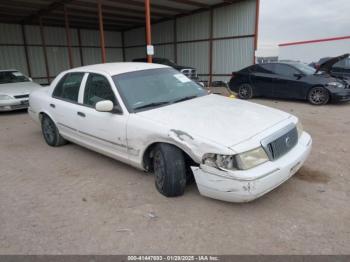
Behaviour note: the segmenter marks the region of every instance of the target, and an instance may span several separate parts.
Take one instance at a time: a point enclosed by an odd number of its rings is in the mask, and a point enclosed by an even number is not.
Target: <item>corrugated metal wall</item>
[[[24,41],[22,35],[22,29],[20,25],[6,24],[0,24],[0,69],[14,68],[19,70],[28,75],[28,69],[25,54]],[[50,80],[63,70],[67,70],[69,66],[68,51],[67,47],[65,29],[58,27],[43,27],[46,45]],[[81,45],[79,48],[79,43],[78,30],[73,28],[69,31],[71,32],[73,60],[74,67],[81,66],[83,60],[83,65],[95,64],[101,62],[101,51],[99,45],[99,32],[96,30],[80,30],[81,40]],[[31,77],[36,81],[43,84],[47,83],[47,74],[45,64],[44,53],[39,26],[35,26],[25,25],[25,35],[27,40],[29,63],[31,71]],[[105,37],[107,62],[118,62],[123,61],[121,33],[117,32],[105,31]],[[80,50],[81,48],[82,58],[80,56]]]
[[[213,49],[212,64],[213,80],[228,80],[231,73],[253,63],[254,53],[254,44],[256,4],[256,0],[246,0],[227,6],[213,9],[213,38],[210,40],[210,31],[211,11],[205,11],[192,14],[152,25],[152,38],[155,49],[155,56],[168,58],[177,62],[178,64],[197,68],[201,78],[207,80],[210,72],[209,57],[211,40]],[[17,68],[28,75],[28,71],[22,34],[21,25],[0,24],[0,69],[11,68]],[[50,77],[54,77],[61,71],[69,68],[68,53],[66,40],[65,29],[57,27],[44,27],[44,32],[47,48],[48,65]],[[74,66],[93,64],[101,62],[101,51],[99,45],[99,32],[95,30],[80,29],[81,46],[79,46],[79,31],[71,28],[71,34],[73,50],[73,58]],[[47,75],[39,26],[25,26],[25,33],[27,38],[29,62],[31,70],[31,76],[40,82],[45,83]],[[125,55],[126,61],[146,56],[145,37],[145,27],[124,31]],[[122,33],[106,31],[105,36],[107,62],[123,61]],[[174,30],[176,20],[176,37]]]
[[[255,28],[256,0],[247,0],[238,2],[232,5],[216,8],[213,11],[213,53],[212,68],[213,80],[221,80],[225,81],[229,80],[231,72],[238,70],[253,63],[254,59],[254,42]],[[174,43],[174,20],[167,21],[152,25],[152,42],[155,48],[155,56],[176,60],[178,64],[197,68],[199,74],[202,80],[208,80],[208,76],[210,72],[209,64],[210,42],[210,10],[190,15],[176,18],[176,36],[177,44]],[[145,27],[130,30],[125,32],[126,61],[130,61],[135,58],[146,57],[145,36]],[[174,49],[177,45],[177,57],[174,57]]]

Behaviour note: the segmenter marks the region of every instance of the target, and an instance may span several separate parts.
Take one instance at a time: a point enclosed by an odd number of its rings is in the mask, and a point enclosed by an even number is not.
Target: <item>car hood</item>
[[[13,95],[23,95],[30,94],[32,91],[41,87],[39,84],[29,81],[31,82],[21,82],[4,84],[0,84],[0,94]]]
[[[207,95],[202,97],[138,113],[136,114],[140,116],[167,127],[169,130],[175,130],[178,132],[184,132],[192,136],[208,140],[219,144],[223,146],[231,147],[260,133],[290,117],[290,114],[271,108],[253,103],[221,96],[217,95]]]
[[[333,66],[338,62],[348,58],[350,54],[345,54],[337,57],[333,57],[328,59],[322,63],[318,65],[317,71],[315,72],[323,71],[327,73],[330,73]]]

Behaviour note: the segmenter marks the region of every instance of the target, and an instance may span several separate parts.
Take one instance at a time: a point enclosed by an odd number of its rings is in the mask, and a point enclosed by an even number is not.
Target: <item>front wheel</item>
[[[308,100],[311,104],[316,105],[322,105],[327,104],[330,98],[329,93],[324,87],[312,87],[308,94]]]
[[[153,163],[155,179],[155,184],[158,191],[165,196],[170,197],[174,197],[179,196],[184,194],[186,183],[186,168],[185,159],[183,154],[181,150],[176,147],[172,145],[166,144],[160,144],[154,149]]]
[[[59,132],[55,124],[52,119],[48,116],[47,115],[43,115],[41,121],[42,130],[43,136],[47,144],[51,146],[56,147],[66,144],[67,142],[59,133]]]
[[[253,90],[251,85],[247,83],[243,83],[245,84],[241,84],[238,88],[238,97],[241,99],[251,99],[253,96]]]

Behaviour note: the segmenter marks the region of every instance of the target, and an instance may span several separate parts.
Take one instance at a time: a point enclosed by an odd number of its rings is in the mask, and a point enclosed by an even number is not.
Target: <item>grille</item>
[[[25,94],[27,95],[20,95],[14,96],[16,99],[27,98],[29,97],[29,94]]]
[[[270,160],[275,160],[281,157],[287,153],[297,144],[298,140],[298,134],[297,129],[294,125],[294,128],[291,129],[274,140],[265,144],[266,145],[262,144]]]
[[[182,69],[181,72],[186,76],[191,79],[197,78],[197,74],[195,69]]]

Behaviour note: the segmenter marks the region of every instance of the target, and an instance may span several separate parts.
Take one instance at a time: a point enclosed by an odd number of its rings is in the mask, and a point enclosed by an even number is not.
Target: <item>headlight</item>
[[[267,155],[262,147],[260,147],[240,154],[234,155],[205,154],[202,163],[209,166],[217,168],[223,170],[244,170],[252,168],[268,161],[269,160]]]
[[[234,155],[229,155],[209,154],[205,154],[203,157],[203,164],[220,169],[227,170],[235,170],[237,169],[237,165],[236,160]]]
[[[303,131],[303,127],[301,121],[298,121],[296,125],[298,134],[298,138],[299,137],[302,135]]]
[[[337,82],[331,82],[326,85],[332,87],[337,88],[344,88],[345,87],[343,83]]]
[[[266,153],[262,147],[260,147],[255,149],[236,155],[237,163],[240,169],[244,170],[252,168],[268,161],[268,157]]]
[[[0,95],[0,100],[7,100],[14,99],[10,96],[6,95]]]

